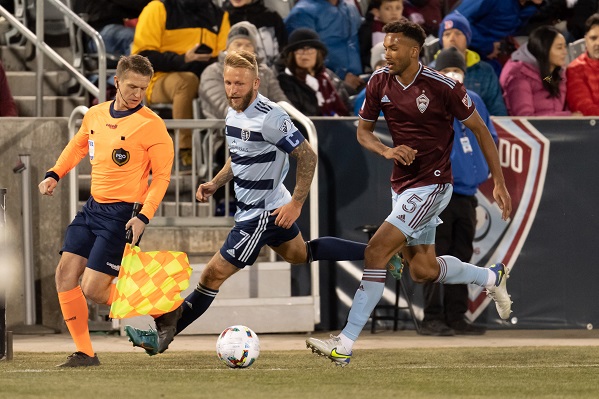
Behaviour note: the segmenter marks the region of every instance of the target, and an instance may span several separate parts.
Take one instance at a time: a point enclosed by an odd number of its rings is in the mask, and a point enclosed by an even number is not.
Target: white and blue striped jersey
[[[279,106],[259,93],[257,97],[244,112],[237,112],[229,107],[226,119],[226,137],[231,156],[231,165],[234,177],[234,188],[237,201],[236,221],[245,221],[258,216],[265,210],[273,210],[291,201],[291,195],[283,183],[289,168],[289,154],[305,139],[293,124],[288,114]]]

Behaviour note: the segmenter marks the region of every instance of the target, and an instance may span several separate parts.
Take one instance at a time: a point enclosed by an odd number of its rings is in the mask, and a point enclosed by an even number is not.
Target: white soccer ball
[[[218,358],[231,368],[245,368],[250,366],[259,358],[260,350],[259,337],[249,328],[242,325],[236,325],[226,328],[220,335],[216,344],[216,350]]]

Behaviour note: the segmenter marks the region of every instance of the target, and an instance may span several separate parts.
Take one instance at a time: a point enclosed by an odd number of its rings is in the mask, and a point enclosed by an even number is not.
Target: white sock
[[[351,353],[353,346],[353,345],[355,341],[349,338],[342,333],[341,333],[337,336],[340,338],[343,345],[348,352],[347,354]]]

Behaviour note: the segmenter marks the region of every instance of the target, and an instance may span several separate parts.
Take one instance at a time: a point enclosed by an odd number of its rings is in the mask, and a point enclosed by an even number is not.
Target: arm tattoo
[[[289,154],[297,160],[296,183],[292,197],[295,200],[303,204],[307,197],[317,164],[317,155],[307,141],[304,141]]]
[[[233,173],[231,165],[231,159],[229,156],[226,163],[223,167],[213,179],[213,183],[219,188],[223,186],[231,180],[232,180],[234,176]]]

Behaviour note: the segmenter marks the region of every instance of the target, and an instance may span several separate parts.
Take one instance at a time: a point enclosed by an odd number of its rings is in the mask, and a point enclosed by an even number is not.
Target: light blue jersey
[[[281,107],[259,94],[244,112],[237,112],[229,107],[226,119],[226,137],[231,156],[231,164],[234,177],[234,188],[237,201],[236,221],[245,221],[256,217],[266,210],[271,211],[282,206],[291,200],[291,195],[283,183],[289,168],[289,154],[305,139],[294,125],[286,112]]]

